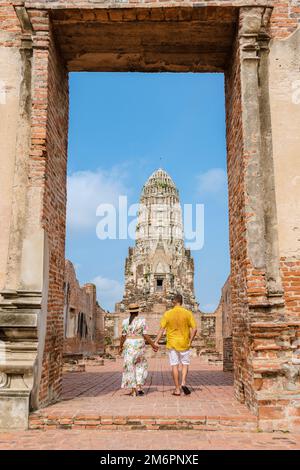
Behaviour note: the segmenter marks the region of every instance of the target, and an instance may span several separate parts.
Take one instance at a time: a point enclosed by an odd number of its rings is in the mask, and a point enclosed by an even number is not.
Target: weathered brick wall
[[[1,43],[1,45],[5,45],[6,47],[10,47],[10,46],[14,47],[20,45],[20,40],[21,26],[14,9],[12,1],[3,1],[0,6],[0,17],[1,31],[5,31],[11,33],[11,37]]]
[[[214,351],[216,348],[216,315],[211,313],[205,313],[201,312],[196,315],[199,330],[195,341],[195,345],[199,346],[200,350],[205,351],[205,350]]]
[[[224,372],[233,371],[234,367],[233,356],[233,352],[232,337],[225,337],[227,338],[223,338],[223,370]]]
[[[40,404],[58,400],[61,392],[62,358],[63,346],[64,264],[66,209],[66,177],[68,122],[68,77],[54,40],[46,12],[33,11],[30,19],[36,32],[36,46],[33,59],[33,105],[32,128],[32,147],[30,157],[30,183],[36,185],[41,185],[44,193],[41,217],[42,225],[48,235],[49,257],[49,278],[47,316],[47,329],[43,361],[43,369],[40,387]]]
[[[285,305],[284,314],[280,309],[280,305],[273,307],[269,295],[265,268],[255,268],[247,254],[252,240],[246,238],[248,221],[255,216],[249,209],[249,195],[246,190],[245,177],[252,163],[252,154],[247,154],[243,146],[244,132],[242,121],[243,113],[241,95],[239,51],[236,46],[236,52],[232,57],[232,61],[226,73],[227,146],[227,159],[229,194],[230,242],[231,266],[231,290],[235,387],[236,396],[259,414],[261,425],[265,426],[264,420],[273,419],[269,426],[282,426],[287,428],[289,419],[296,423],[296,411],[293,415],[291,402],[278,400],[279,390],[297,389],[297,380],[287,365],[285,371],[283,357],[285,353],[287,362],[291,360],[292,350],[296,348],[298,326],[285,323],[276,326],[283,314],[286,321],[289,316],[299,321],[299,262],[295,258],[282,260],[282,275],[285,301],[289,303]],[[291,4],[281,4],[274,2],[275,6],[271,20],[271,34],[275,37],[285,37],[295,30],[299,22],[299,2],[293,4],[293,13]],[[226,351],[223,353],[230,358],[230,339],[225,344]],[[284,340],[286,351],[277,352]],[[266,193],[261,197],[268,197]]]
[[[98,353],[103,353],[104,347],[104,310],[98,304],[96,298],[96,286],[93,284],[86,284],[81,287],[78,282],[73,264],[68,260],[66,260],[65,267],[65,281],[64,332],[64,344],[63,353],[81,353],[85,354]],[[87,334],[81,337],[79,329],[79,314],[84,315],[87,328]]]
[[[242,113],[241,99],[240,66],[238,42],[234,46],[231,63],[225,75],[226,107],[227,160],[229,205],[229,227],[231,274],[231,290],[234,358],[235,362],[235,377],[236,395],[240,401],[245,401],[245,384],[248,379],[248,374],[246,358],[249,352],[245,324],[248,312],[247,304],[246,281],[247,246],[245,236],[246,232],[245,207],[245,190],[244,185],[245,161],[243,154]]]
[[[270,31],[273,37],[282,38],[286,37],[293,32],[294,32],[298,25],[300,20],[300,0],[275,0],[269,3],[274,7],[272,14],[270,22]]]
[[[233,370],[233,357],[232,334],[232,316],[231,293],[230,278],[229,276],[222,289],[221,303],[222,313],[222,326],[223,348],[223,371],[229,371]]]
[[[284,290],[286,311],[288,318],[292,321],[299,321],[300,303],[300,260],[298,260],[294,257],[289,258],[283,257],[281,259],[281,270]]]
[[[226,281],[222,289],[221,299],[222,309],[222,335],[224,338],[232,336],[232,312],[231,297],[231,293],[230,276],[229,276]]]
[[[223,353],[223,333],[222,329],[223,319],[222,298],[221,299],[217,308],[214,313],[216,319],[215,322],[215,332],[216,350],[222,357]]]

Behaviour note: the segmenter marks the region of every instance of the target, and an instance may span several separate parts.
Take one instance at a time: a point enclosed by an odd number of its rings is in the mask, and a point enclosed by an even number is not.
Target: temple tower
[[[186,308],[196,311],[198,307],[194,295],[194,263],[189,249],[185,249],[181,206],[179,198],[179,192],[170,176],[161,167],[151,175],[142,189],[136,231],[136,241],[134,247],[130,247],[125,266],[125,290],[123,300],[117,306],[117,311],[124,311],[131,301],[139,302],[143,313],[161,313],[171,306],[171,302],[175,293],[182,293],[184,300],[184,304]]]

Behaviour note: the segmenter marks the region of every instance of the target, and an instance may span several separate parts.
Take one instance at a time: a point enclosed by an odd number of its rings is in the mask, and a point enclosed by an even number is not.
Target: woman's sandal
[[[173,391],[172,394],[174,396],[181,396],[181,395],[180,391],[178,394],[176,391]]]

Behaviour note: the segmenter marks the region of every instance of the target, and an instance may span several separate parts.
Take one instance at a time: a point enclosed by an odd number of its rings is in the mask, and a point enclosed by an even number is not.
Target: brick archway
[[[8,164],[1,189],[4,213],[8,215],[9,223],[2,233],[0,274],[1,300],[0,332],[6,348],[6,362],[1,366],[0,399],[0,426],[27,427],[29,404],[34,409],[58,400],[61,392],[63,325],[63,292],[68,111],[68,71],[83,71],[224,72],[226,87],[227,153],[229,202],[235,393],[238,400],[245,403],[260,419],[261,427],[290,427],[297,424],[299,381],[299,297],[297,293],[299,274],[299,251],[287,249],[280,239],[278,203],[282,195],[278,196],[273,152],[278,152],[278,126],[275,130],[275,151],[273,125],[280,85],[280,73],[274,65],[276,59],[283,60],[282,50],[272,60],[272,67],[278,78],[270,83],[270,40],[288,35],[297,28],[297,15],[287,10],[284,17],[276,13],[276,2],[250,1],[248,7],[237,1],[217,2],[198,7],[187,2],[184,7],[169,7],[167,2],[136,5],[108,3],[99,7],[96,2],[79,1],[64,5],[40,0],[28,2],[8,2],[0,9],[6,25],[1,35],[1,60],[7,60],[7,82],[14,92],[9,102],[8,132],[5,149]],[[300,44],[299,33],[292,35],[296,48]],[[299,62],[295,58],[293,71]],[[292,231],[290,220],[286,227]]]

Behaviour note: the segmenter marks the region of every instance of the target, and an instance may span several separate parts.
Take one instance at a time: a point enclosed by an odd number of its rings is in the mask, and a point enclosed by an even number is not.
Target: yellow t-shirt
[[[178,351],[184,351],[188,349],[190,340],[190,329],[196,329],[196,322],[192,312],[180,306],[176,306],[170,310],[165,312],[162,318],[160,323],[160,327],[166,330],[167,338],[167,343],[166,347],[169,349],[174,349]]]

